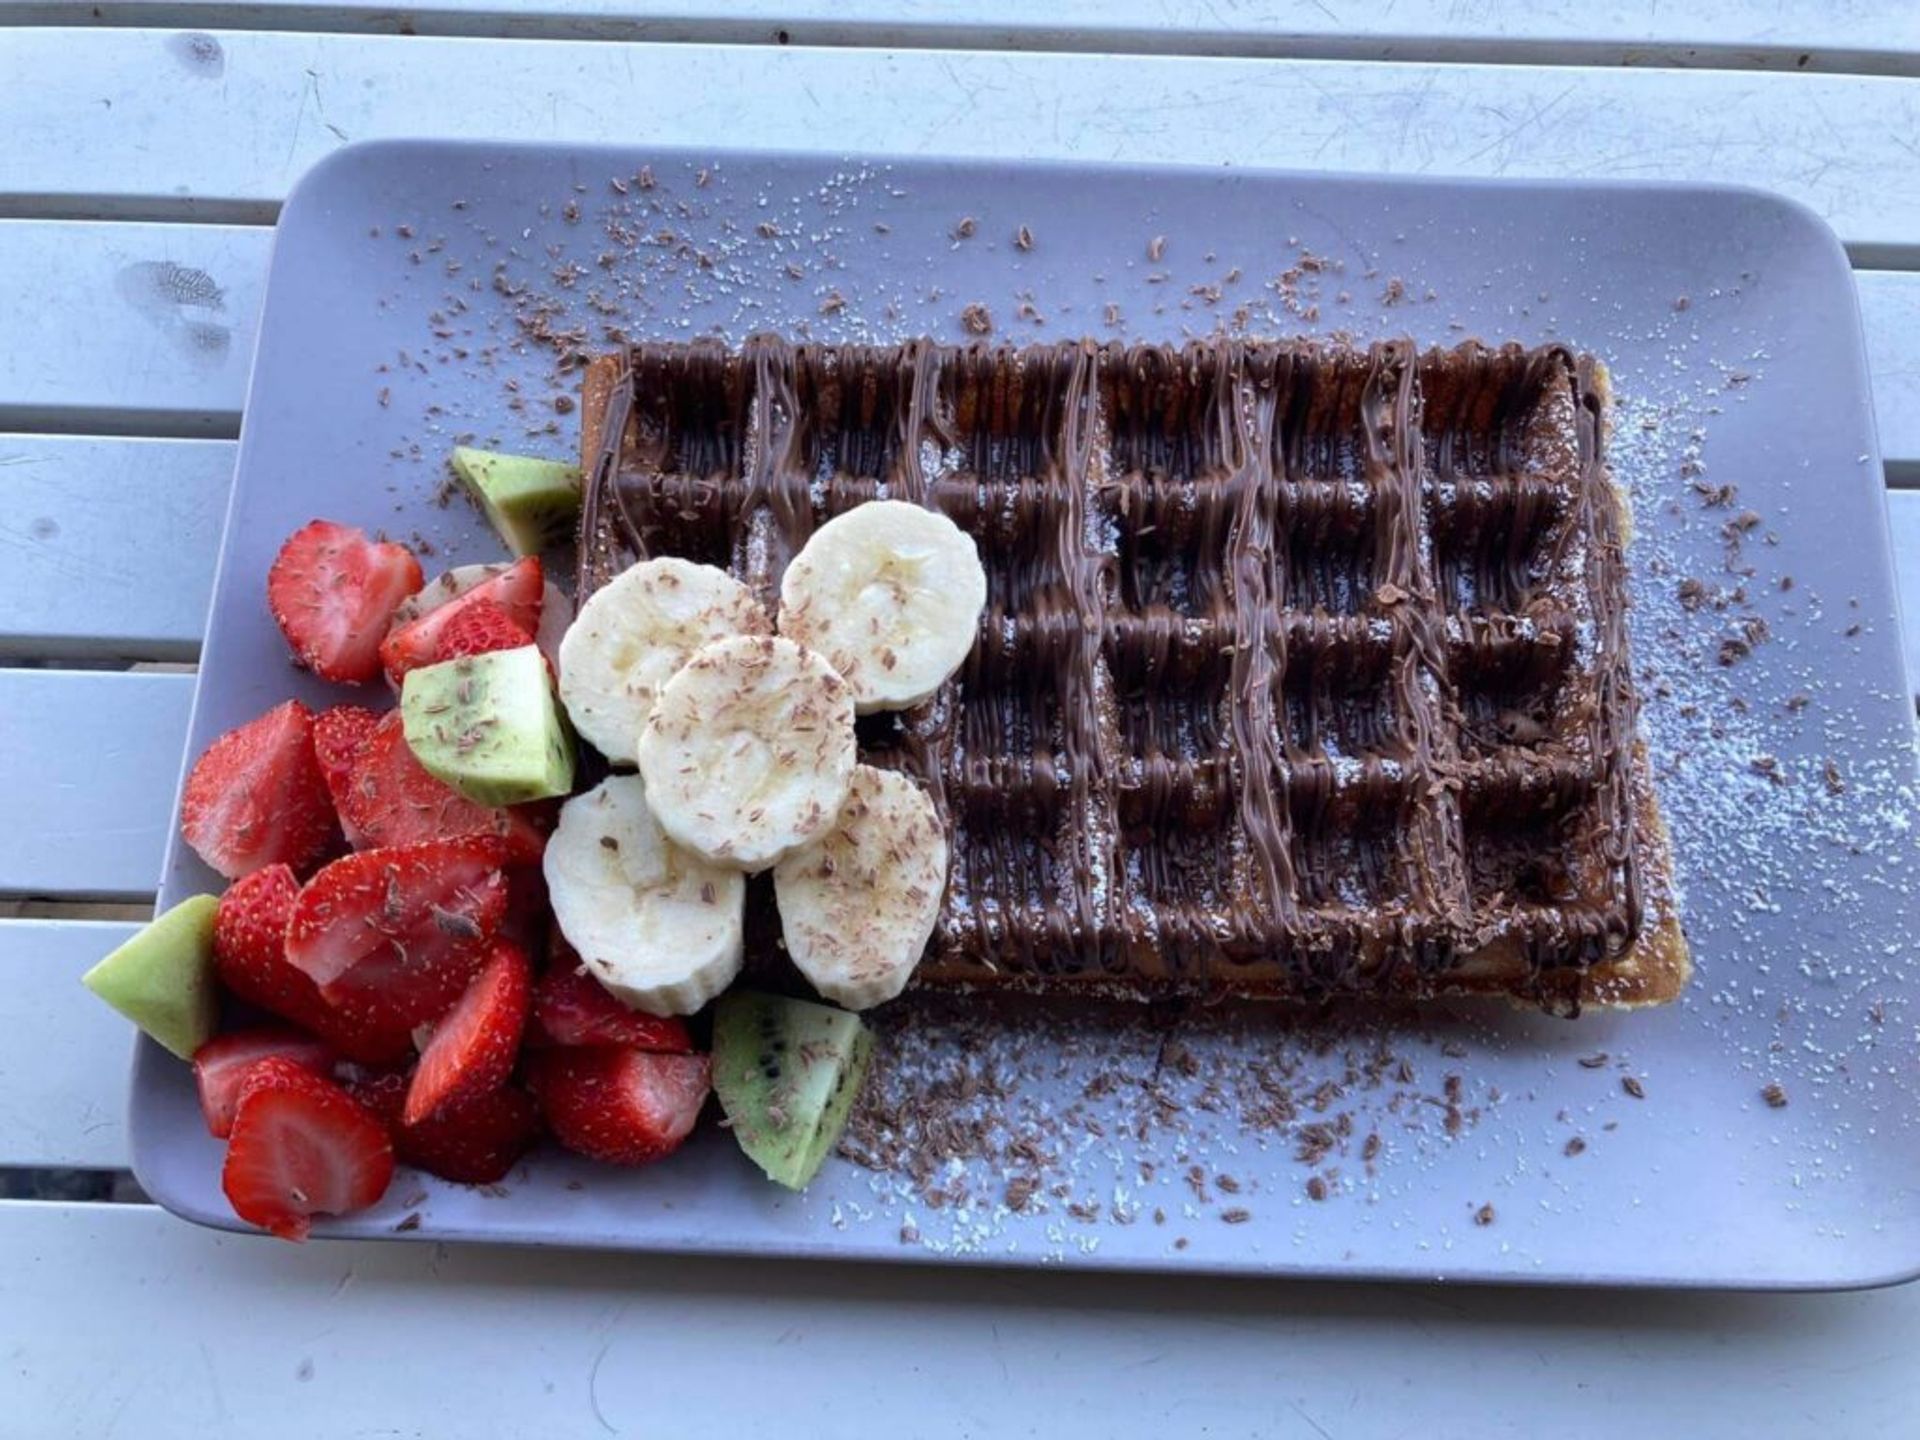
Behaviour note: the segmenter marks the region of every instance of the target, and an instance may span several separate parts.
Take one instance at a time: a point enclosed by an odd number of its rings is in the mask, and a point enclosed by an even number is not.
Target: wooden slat
[[[1858,271],[1857,276],[1878,430],[1891,484],[1920,487],[1920,273]]]
[[[23,283],[0,297],[0,418],[31,429],[232,434],[237,432],[270,246],[270,232],[257,227],[53,221],[0,222],[0,272],[24,277]],[[1883,446],[1895,483],[1920,483],[1920,273],[1866,270],[1857,274]],[[223,310],[158,305],[154,296],[170,281],[177,290],[214,287],[224,295]],[[214,323],[230,327],[218,364],[203,359],[185,326]],[[102,457],[115,473],[100,484],[140,488],[121,467],[144,452]],[[16,447],[0,434],[0,467]],[[1,604],[0,630],[18,630]],[[0,597],[8,591],[8,577],[0,572]],[[0,469],[0,486],[15,477]]]
[[[0,435],[0,657],[79,659],[190,659],[198,654],[233,463],[233,442]]]
[[[11,65],[36,83],[0,87],[0,202],[20,213],[264,218],[314,160],[347,141],[395,135],[811,148],[852,153],[895,151],[1304,166],[1374,172],[1713,179],[1769,185],[1809,202],[1870,263],[1913,254],[1920,239],[1920,188],[1907,138],[1920,129],[1920,93],[1894,78],[1702,72],[1677,85],[1667,72],[1622,69],[1188,59],[1184,58],[506,41],[231,32],[197,45],[172,32],[25,30],[7,37]]]
[[[0,894],[148,898],[157,886],[172,797],[178,779],[193,682],[191,675],[167,674],[0,670],[0,796],[4,796],[4,824],[0,824]]]
[[[1916,697],[1920,697],[1920,491],[1890,491],[1888,497],[1889,520],[1902,617],[1903,638],[1908,676]]]
[[[0,290],[0,429],[53,429],[145,434],[234,435],[252,353],[271,234],[260,228],[139,224],[50,226],[37,222],[0,221],[0,272],[10,279]]]
[[[0,1166],[121,1168],[128,1163],[124,1118],[132,1030],[126,1022],[79,986],[78,976],[133,932],[132,924],[0,920]]]
[[[631,40],[1058,50],[1089,52],[1379,59],[1470,59],[1508,62],[1674,65],[1909,73],[1920,47],[1920,19],[1904,0],[1871,0],[1795,11],[1768,0],[1702,0],[1682,7],[1651,0],[1539,0],[1523,6],[1467,6],[1455,0],[1402,0],[1390,6],[1335,7],[1317,0],[1061,0],[1040,7],[1009,0],[803,0],[528,0],[523,5],[470,5],[461,0],[417,0],[403,11],[377,0],[103,0],[88,7],[91,18],[109,24]],[[70,23],[72,9],[56,0],[0,0],[0,18],[16,23]]]
[[[463,1246],[275,1242],[195,1230],[147,1206],[0,1205],[0,1260],[13,1324],[0,1369],[21,1434],[118,1434],[117,1416],[144,1440],[435,1434],[578,1436],[656,1434],[668,1404],[675,1436],[780,1434],[802,1415],[804,1433],[848,1435],[886,1423],[918,1437],[1026,1434],[1073,1394],[1069,1434],[1527,1436],[1905,1434],[1920,1402],[1920,1373],[1904,1340],[1920,1327],[1920,1287],[1848,1295],[1752,1297],[1586,1292],[1575,1302],[1545,1291],[1243,1282],[941,1269],[702,1260]]]

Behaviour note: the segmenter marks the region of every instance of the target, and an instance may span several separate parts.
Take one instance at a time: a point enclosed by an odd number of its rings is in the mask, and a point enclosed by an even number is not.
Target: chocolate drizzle
[[[758,336],[733,353],[712,342],[644,346],[589,370],[588,484],[579,581],[586,592],[638,558],[666,552],[730,567],[772,605],[784,567],[818,522],[884,495],[939,507],[977,538],[990,585],[976,648],[942,693],[912,713],[862,721],[863,753],[921,779],[948,823],[953,857],[943,916],[921,982],[1060,984],[1148,994],[1428,993],[1479,978],[1549,999],[1577,997],[1582,973],[1634,944],[1642,922],[1646,835],[1635,772],[1635,697],[1627,662],[1622,517],[1604,459],[1604,371],[1560,347],[1466,346],[1419,355],[1403,340],[1356,349],[1314,343],[1219,341],[1172,347],[797,346]]]

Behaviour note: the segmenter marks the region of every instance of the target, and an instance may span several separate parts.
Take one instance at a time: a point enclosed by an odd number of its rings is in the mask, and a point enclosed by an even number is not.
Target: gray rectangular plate
[[[291,668],[262,598],[265,569],[284,535],[316,514],[430,540],[436,565],[499,555],[466,507],[433,503],[454,437],[571,454],[576,417],[556,412],[550,350],[523,337],[529,297],[555,297],[598,349],[610,320],[636,337],[777,331],[820,338],[962,337],[962,307],[984,303],[1000,340],[1100,335],[1166,340],[1242,323],[1250,332],[1565,339],[1610,361],[1619,401],[1613,458],[1636,508],[1634,645],[1699,973],[1682,1004],[1657,1012],[1561,1020],[1490,1007],[1329,1027],[1266,1015],[1187,1019],[1166,1035],[1131,1017],[986,1013],[894,1023],[884,1092],[910,1109],[917,1086],[993,1069],[1006,1087],[971,1099],[973,1139],[920,1184],[836,1160],[804,1197],[766,1186],[715,1126],[667,1164],[623,1173],[545,1150],[496,1193],[401,1178],[380,1206],[319,1233],[384,1237],[417,1211],[409,1237],[674,1251],[1532,1282],[1837,1288],[1895,1281],[1920,1272],[1920,1108],[1912,1104],[1913,742],[1862,343],[1846,257],[1818,219],[1775,196],[1727,189],[1416,181],[1242,172],[396,143],[344,149],[300,183],[279,228],[190,742],[191,750],[287,696],[339,699]],[[155,1199],[194,1221],[232,1227],[186,1069],[143,1043],[134,1069],[133,1130],[138,1177]],[[1037,1135],[1051,1156],[1024,1206],[1006,1204],[1011,1133]],[[161,900],[211,887],[212,877],[176,843]],[[1746,594],[1723,609],[1678,603],[1683,578]],[[1730,666],[1716,657],[1749,616],[1770,635]],[[1693,483],[1739,490],[1717,507]],[[1722,529],[1747,527],[1732,559]]]

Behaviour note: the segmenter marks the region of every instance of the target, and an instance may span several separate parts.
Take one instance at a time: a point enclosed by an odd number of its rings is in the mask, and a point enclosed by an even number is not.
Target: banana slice
[[[709,860],[747,871],[760,870],[827,831],[846,799],[855,763],[854,709],[850,688],[821,656],[784,637],[740,636],[717,641],[699,650],[660,691],[638,745],[638,763],[653,811],[670,837]]]
[[[742,966],[745,878],[737,871],[711,865],[670,842],[649,807],[644,784],[637,776],[616,775],[565,804],[544,855],[543,868],[555,922],[595,978],[626,1005],[657,1015],[690,1015],[727,988]]]
[[[722,570],[676,558],[659,558],[635,564],[591,595],[560,644],[560,696],[577,731],[613,763],[633,764],[640,735],[660,689],[701,646],[728,635],[770,633],[767,617],[748,589]]]
[[[961,664],[973,644],[986,597],[986,579],[974,541],[944,514],[900,501],[874,501],[855,507],[819,527],[785,571],[781,587],[779,631],[822,653],[853,688],[859,713],[905,708],[928,699]]]
[[[930,798],[902,773],[858,765],[848,798],[834,826],[820,839],[784,859],[774,871],[775,894],[787,950],[798,968],[822,996],[850,1010],[862,1010],[895,998],[903,990],[929,941],[947,879],[948,841]]]

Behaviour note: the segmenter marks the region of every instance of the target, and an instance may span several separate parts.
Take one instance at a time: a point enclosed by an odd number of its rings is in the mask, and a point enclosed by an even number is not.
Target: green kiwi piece
[[[187,1060],[214,1035],[217,1024],[217,996],[213,968],[212,941],[218,898],[200,894],[186,899],[151,922],[81,976],[81,983],[175,1055]]]
[[[577,466],[557,461],[485,451],[465,446],[454,449],[451,465],[515,557],[531,555],[571,538],[580,505],[581,473]]]
[[[522,803],[569,793],[573,780],[573,746],[554,697],[547,663],[536,645],[525,646],[452,660],[411,670],[404,677],[401,708],[407,744],[426,771],[482,805],[496,806]]]
[[[721,997],[715,1008],[712,1059],[713,1085],[739,1146],[774,1182],[795,1190],[805,1189],[817,1173],[844,1128],[866,1072],[872,1049],[871,1035],[854,1015],[824,1005],[756,992],[736,991]]]

